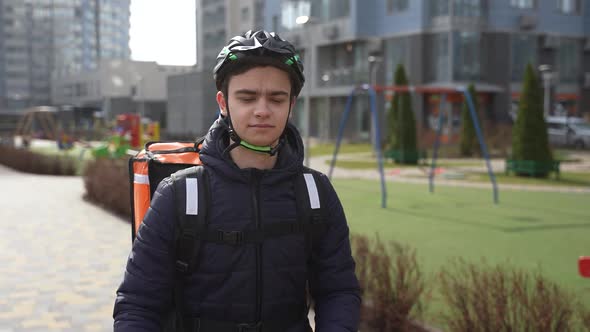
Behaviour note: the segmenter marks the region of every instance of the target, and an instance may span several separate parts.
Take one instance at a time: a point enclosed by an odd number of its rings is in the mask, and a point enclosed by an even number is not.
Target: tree
[[[548,141],[547,129],[543,113],[542,100],[542,92],[540,84],[536,76],[532,65],[529,63],[526,68],[523,81],[523,87],[516,120],[513,130],[512,155],[512,159],[518,161],[525,161],[548,162],[553,160]],[[546,172],[538,176],[547,176]]]
[[[394,151],[396,155],[395,159],[397,163],[412,164],[416,164],[418,159],[416,131],[416,124],[411,102],[411,97],[409,92],[396,92],[393,99],[391,106],[388,113],[388,124],[389,128],[388,143],[390,149]],[[394,84],[397,86],[408,86],[408,80],[403,65],[398,64],[395,73]]]
[[[462,110],[462,133],[460,145],[460,152],[462,156],[473,156],[474,151],[475,152],[479,153],[479,143],[477,138],[473,121],[468,105],[467,100],[464,100]],[[469,84],[468,91],[473,101],[476,119],[479,123],[478,114],[479,107],[478,102],[477,93],[473,84]]]

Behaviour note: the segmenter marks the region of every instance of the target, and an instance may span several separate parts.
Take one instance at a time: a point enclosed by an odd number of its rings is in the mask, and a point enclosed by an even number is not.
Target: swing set
[[[493,202],[498,205],[498,190],[496,180],[491,165],[490,159],[480,126],[478,122],[472,97],[465,87],[455,88],[412,86],[373,86],[365,84],[354,87],[348,97],[343,115],[340,122],[336,144],[329,171],[328,176],[331,179],[343,135],[344,129],[350,113],[353,98],[356,94],[365,92],[369,94],[370,108],[374,130],[374,148],[376,153],[378,170],[380,175],[381,191],[381,207],[386,209],[387,196],[383,166],[383,155],[380,140],[381,139],[379,122],[377,117],[376,102],[376,96],[377,92],[381,92],[390,91],[394,93],[418,93],[422,94],[429,93],[441,95],[440,102],[440,107],[437,132],[434,145],[433,156],[429,174],[429,191],[434,194],[434,180],[439,148],[442,134],[443,120],[443,108],[446,102],[446,95],[460,93],[465,97],[481,150],[486,162],[488,173],[493,190]]]

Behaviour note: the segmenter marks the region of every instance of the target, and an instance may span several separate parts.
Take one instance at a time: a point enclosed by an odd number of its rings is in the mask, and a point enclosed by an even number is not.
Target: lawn
[[[429,194],[427,186],[397,183],[388,183],[388,208],[380,209],[380,189],[378,181],[335,179],[334,183],[345,208],[351,232],[372,235],[378,232],[381,239],[390,239],[409,244],[416,249],[423,268],[432,276],[452,258],[461,257],[473,262],[506,263],[529,270],[541,269],[544,275],[575,293],[590,307],[590,280],[579,276],[577,270],[577,258],[582,255],[590,255],[590,195],[554,193],[507,191],[500,192],[500,205],[494,205],[490,198],[490,190],[438,186],[435,194]],[[436,313],[444,307],[435,300],[427,312],[427,320],[436,323]]]

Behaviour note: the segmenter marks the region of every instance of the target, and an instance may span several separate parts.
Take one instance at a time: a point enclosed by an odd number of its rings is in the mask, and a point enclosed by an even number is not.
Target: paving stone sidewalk
[[[130,247],[130,231],[128,223],[82,200],[83,185],[81,177],[54,177],[17,173],[0,165],[0,332],[67,331],[112,331],[112,312],[116,289],[122,278],[122,273]]]

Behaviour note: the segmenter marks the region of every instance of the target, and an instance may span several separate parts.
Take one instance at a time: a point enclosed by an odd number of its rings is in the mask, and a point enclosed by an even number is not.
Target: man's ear
[[[216,100],[218,104],[221,113],[224,118],[227,114],[227,112],[226,101],[223,92],[219,91],[218,91],[216,95]]]

